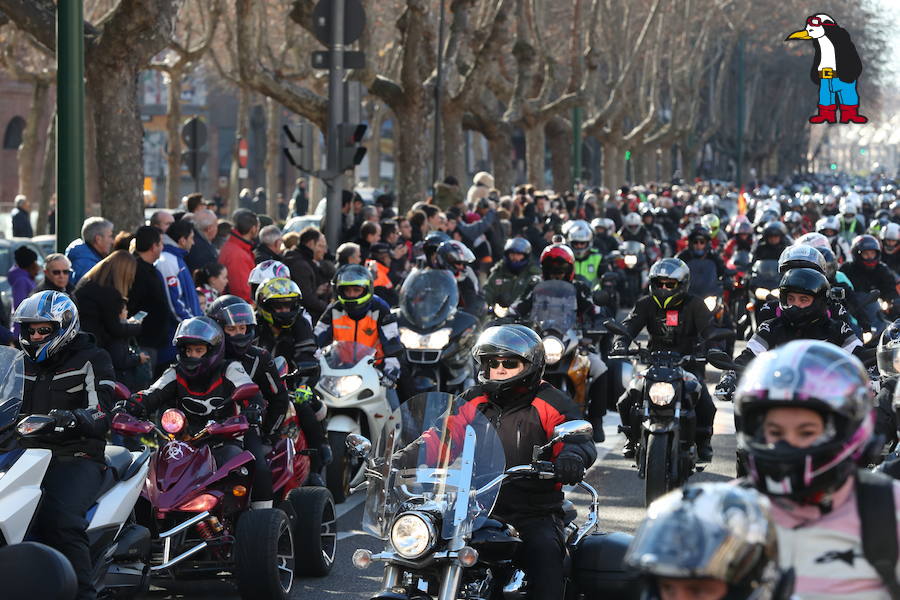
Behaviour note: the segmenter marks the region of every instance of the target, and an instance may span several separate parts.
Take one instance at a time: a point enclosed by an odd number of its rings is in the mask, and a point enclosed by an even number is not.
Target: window
[[[3,141],[3,149],[8,149],[17,150],[22,143],[23,134],[26,123],[24,119],[20,116],[16,116],[11,119],[6,128]]]

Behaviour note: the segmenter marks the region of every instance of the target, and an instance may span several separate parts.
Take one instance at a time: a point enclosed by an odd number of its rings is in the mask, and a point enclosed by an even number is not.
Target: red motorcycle
[[[336,549],[336,511],[330,492],[324,487],[301,487],[309,472],[309,450],[291,404],[282,432],[285,436],[266,454],[272,472],[275,501],[273,509],[249,509],[252,494],[254,455],[229,441],[241,438],[251,427],[244,416],[237,415],[220,422],[211,421],[196,434],[189,433],[185,413],[170,407],[161,416],[159,426],[123,413],[114,416],[112,427],[115,432],[131,436],[155,433],[163,440],[151,458],[151,465],[142,498],[136,508],[138,520],[150,529],[153,539],[151,574],[161,586],[166,581],[220,576],[223,570],[233,574],[242,598],[288,599],[295,574],[323,576],[330,572]],[[258,392],[254,384],[236,390],[233,399],[237,406]]]

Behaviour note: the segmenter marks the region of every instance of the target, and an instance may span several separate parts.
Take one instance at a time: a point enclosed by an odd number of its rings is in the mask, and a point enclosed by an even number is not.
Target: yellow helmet
[[[271,279],[259,286],[256,293],[256,303],[260,316],[266,321],[273,325],[283,328],[290,328],[294,323],[301,310],[302,294],[296,283],[288,278],[279,277]]]

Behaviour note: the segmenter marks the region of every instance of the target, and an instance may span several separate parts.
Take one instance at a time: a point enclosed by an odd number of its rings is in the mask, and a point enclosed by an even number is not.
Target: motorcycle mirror
[[[371,452],[372,445],[370,440],[361,435],[352,433],[347,436],[345,443],[347,448],[351,454],[358,458],[363,459],[368,458]]]
[[[593,428],[590,422],[583,420],[572,420],[560,424],[555,427],[553,431],[553,436],[556,441],[571,441],[582,438],[593,439]]]
[[[619,335],[630,337],[628,330],[624,326],[614,319],[609,319],[604,322],[604,326],[608,329]]]
[[[260,393],[259,387],[255,384],[248,384],[242,385],[235,390],[232,395],[233,401],[237,403],[244,403],[248,402]]]
[[[729,329],[722,328],[712,331],[706,338],[707,341],[718,341],[734,339],[736,335],[734,331]]]
[[[727,353],[718,349],[712,349],[707,352],[707,362],[722,370],[738,370],[739,366],[735,364]]]
[[[286,359],[282,356],[278,356],[274,358],[274,363],[277,371],[280,377],[284,378],[288,373],[288,367]]]
[[[601,289],[593,290],[592,298],[595,305],[601,306],[605,305],[610,301],[609,293],[605,290]]]

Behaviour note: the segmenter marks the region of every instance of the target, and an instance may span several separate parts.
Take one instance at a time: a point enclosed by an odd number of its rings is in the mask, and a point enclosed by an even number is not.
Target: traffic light
[[[835,163],[831,163],[830,168],[832,170],[836,170],[837,168],[837,164]]]
[[[344,123],[338,124],[338,170],[343,171],[350,170],[361,163],[366,154],[367,149],[360,145],[367,129],[367,124]]]
[[[631,154],[632,154],[630,150],[626,150],[625,153],[625,160],[628,161],[631,159]]]
[[[288,160],[293,166],[301,171],[309,173],[313,171],[313,134],[312,125],[308,123],[298,123],[296,124],[287,124],[283,126],[283,130],[288,140],[288,144],[283,149]]]

